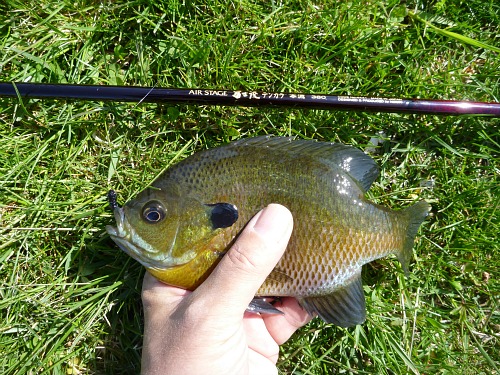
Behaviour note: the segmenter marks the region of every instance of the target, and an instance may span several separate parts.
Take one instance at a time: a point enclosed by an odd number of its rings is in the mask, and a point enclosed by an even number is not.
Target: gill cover
[[[181,266],[193,260],[202,252],[206,250],[217,252],[225,251],[220,245],[216,246],[210,242],[220,230],[231,226],[238,220],[238,210],[234,205],[227,203],[205,203],[184,193],[176,184],[172,183],[167,187],[160,188],[149,188],[140,193],[135,199],[127,203],[123,208],[123,213],[127,234],[126,239],[129,243],[129,248],[124,250],[148,268],[154,268],[160,270]],[[121,240],[120,248],[126,246]]]

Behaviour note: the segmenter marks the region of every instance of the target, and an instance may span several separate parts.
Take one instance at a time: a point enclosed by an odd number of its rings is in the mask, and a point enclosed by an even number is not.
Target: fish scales
[[[397,254],[405,269],[409,260],[414,236],[430,207],[423,201],[405,210],[394,211],[367,201],[364,194],[378,174],[378,167],[367,155],[350,146],[277,137],[259,137],[232,143],[226,146],[197,153],[171,168],[152,184],[153,191],[148,190],[123,208],[129,215],[125,219],[136,231],[129,242],[148,243],[146,247],[170,249],[170,260],[161,262],[161,256],[146,265],[149,269],[161,269],[152,274],[171,284],[169,272],[183,263],[175,261],[181,257],[184,263],[202,263],[199,252],[223,253],[253,215],[270,203],[279,203],[289,208],[294,218],[294,228],[287,250],[273,271],[258,291],[256,296],[294,296],[311,313],[316,313],[326,320],[344,326],[356,324],[364,320],[364,297],[361,290],[360,271],[364,264],[392,253]],[[174,212],[180,212],[174,239],[165,239],[175,243],[157,245],[145,234],[141,237],[137,230],[139,218],[132,218],[133,206],[141,208],[156,197],[161,206],[164,193],[175,207]],[[193,285],[201,282],[216,261],[212,255],[204,255],[209,264],[202,265],[207,269],[193,273]],[[220,218],[218,212],[230,213],[231,209],[237,211],[237,220],[229,225]],[[218,207],[217,214],[207,221],[207,207]],[[121,241],[121,247],[127,247],[126,241]],[[179,286],[190,288],[188,283]],[[215,228],[214,221],[221,224]],[[133,256],[129,249],[123,249]]]
[[[253,214],[270,203],[279,202],[290,208],[295,219],[295,230],[288,249],[276,268],[291,277],[288,281],[268,279],[256,294],[276,296],[318,294],[331,291],[355,273],[362,264],[386,255],[401,247],[398,238],[403,238],[404,228],[395,228],[387,212],[365,201],[355,192],[354,197],[349,197],[352,201],[352,206],[339,203],[333,194],[341,194],[347,183],[343,177],[337,175],[332,179],[326,168],[313,161],[298,164],[296,155],[284,155],[278,151],[256,153],[252,147],[242,147],[235,152],[226,152],[222,149],[214,149],[214,161],[203,155],[186,168],[181,167],[171,173],[171,177],[187,188],[189,192],[206,202],[232,201],[248,208],[239,225],[235,225],[226,238],[232,239]],[[317,280],[317,266],[325,267],[324,279]],[[394,229],[402,235],[383,238],[382,233],[394,233]],[[241,168],[241,158],[248,160],[249,168]],[[312,176],[303,174],[308,168],[317,170]],[[317,190],[327,191],[333,193],[317,196]],[[320,197],[319,202],[311,202],[310,196]],[[304,220],[302,214],[309,211],[313,212]],[[314,195],[306,194],[314,186]],[[283,198],[281,190],[285,190],[289,193]],[[276,169],[276,160],[281,167]],[[252,182],[257,182],[256,186],[252,186]],[[309,233],[306,238],[302,233]],[[251,166],[258,165],[258,169]]]

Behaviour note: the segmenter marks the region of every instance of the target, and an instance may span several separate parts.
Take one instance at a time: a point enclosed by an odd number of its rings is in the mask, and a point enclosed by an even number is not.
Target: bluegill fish
[[[363,197],[379,174],[378,167],[370,157],[358,149],[341,144],[265,136],[240,140],[221,147],[199,152],[170,168],[145,190],[121,208],[116,205],[116,197],[111,197],[117,227],[106,227],[112,239],[128,254],[141,263],[158,279],[168,284],[191,290],[203,282],[227,250],[234,239],[253,215],[270,203],[281,203],[293,213],[294,228],[287,250],[275,268],[258,291],[250,309],[259,312],[277,311],[261,297],[292,296],[311,314],[317,313],[323,320],[345,327],[360,324],[365,320],[365,301],[361,281],[361,270],[365,263],[395,253],[406,271],[412,255],[413,242],[419,227],[429,212],[429,205],[423,200],[406,209],[395,211],[369,202]]]

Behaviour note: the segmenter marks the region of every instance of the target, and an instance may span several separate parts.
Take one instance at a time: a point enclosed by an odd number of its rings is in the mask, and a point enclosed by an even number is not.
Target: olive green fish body
[[[364,194],[378,175],[378,168],[371,158],[357,149],[344,145],[276,137],[260,137],[234,142],[226,146],[197,153],[168,170],[147,189],[122,209],[114,209],[120,230],[111,231],[112,236],[123,249],[140,261],[158,278],[165,282],[192,290],[203,281],[234,239],[253,215],[270,203],[279,203],[290,209],[294,218],[294,230],[285,254],[258,291],[257,296],[294,296],[311,313],[317,313],[324,319],[346,327],[362,322],[365,316],[364,301],[360,278],[362,265],[392,253],[396,254],[406,270],[417,229],[428,212],[428,205],[423,201],[405,210],[395,211],[373,204],[364,198]],[[155,212],[154,202],[164,210],[163,217],[150,216],[157,221],[145,223],[145,213]]]

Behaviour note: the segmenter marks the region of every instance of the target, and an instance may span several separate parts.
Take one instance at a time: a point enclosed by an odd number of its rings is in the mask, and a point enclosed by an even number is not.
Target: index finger
[[[295,331],[309,322],[313,318],[303,309],[295,298],[289,297],[282,297],[274,306],[284,313],[283,315],[275,314],[261,314],[268,331],[278,345],[281,345],[286,342]]]
[[[183,289],[165,284],[157,279],[148,272],[146,272],[144,276],[141,296],[144,308],[146,309],[157,306],[161,306],[172,311],[185,296],[192,292]]]

